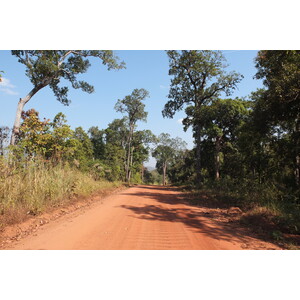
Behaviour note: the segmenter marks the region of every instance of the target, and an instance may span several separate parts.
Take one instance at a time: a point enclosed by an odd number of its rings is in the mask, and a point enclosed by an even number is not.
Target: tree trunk
[[[133,132],[133,125],[130,125],[130,129],[128,143],[128,152],[127,156],[126,173],[126,180],[128,184],[130,180],[130,169],[131,153],[131,144]]]
[[[142,163],[141,172],[141,180],[143,184],[144,182],[144,169],[145,169],[143,164]]]
[[[300,157],[298,154],[296,157],[296,162],[295,177],[296,185],[299,186],[300,184]]]
[[[12,131],[11,139],[10,141],[10,145],[15,145],[17,136],[18,136],[19,132],[20,125],[21,121],[21,115],[24,107],[27,102],[41,89],[47,85],[48,84],[41,84],[41,85],[34,87],[26,97],[20,99],[18,103],[15,120],[14,125]]]
[[[296,186],[299,186],[300,184],[300,140],[299,142],[300,136],[300,118],[297,118],[296,123],[295,133],[296,139],[295,143],[296,147],[295,171],[295,180]]]
[[[166,184],[166,176],[167,164],[168,163],[164,162],[163,167],[163,183],[164,187]]]
[[[128,176],[128,183],[130,183],[131,175],[133,160],[133,152],[134,150],[132,146],[131,150],[132,149],[130,156],[130,162]]]
[[[201,187],[202,182],[201,167],[201,134],[199,125],[194,125],[195,134],[196,152],[196,178],[197,182],[196,183],[198,187]]]
[[[219,172],[220,168],[220,147],[221,137],[217,136],[216,139],[215,152],[216,150],[215,155],[215,179],[218,180],[219,180],[220,176]]]

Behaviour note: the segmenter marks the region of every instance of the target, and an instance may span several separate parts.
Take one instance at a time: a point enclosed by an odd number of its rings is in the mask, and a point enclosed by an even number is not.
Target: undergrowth
[[[235,206],[241,208],[243,213],[240,217],[240,222],[245,225],[250,227],[257,233],[267,236],[274,241],[281,242],[287,241],[287,236],[300,236],[300,206],[299,191],[289,191],[277,185],[267,184],[261,184],[244,181],[235,181],[222,179],[218,182],[208,182],[200,189],[186,185],[185,190],[190,196],[190,203],[196,205],[210,205],[211,207],[228,208]],[[297,238],[297,244],[299,239]]]
[[[41,161],[29,162],[20,167],[20,163],[16,168],[15,164],[7,165],[2,160],[0,168],[0,217],[2,220],[2,227],[7,223],[13,223],[22,220],[26,214],[38,214],[45,211],[49,207],[59,206],[77,197],[87,196],[94,192],[119,186],[123,183],[120,182],[111,182],[104,180],[95,180],[91,174],[79,170],[66,164],[61,164],[53,165]]]

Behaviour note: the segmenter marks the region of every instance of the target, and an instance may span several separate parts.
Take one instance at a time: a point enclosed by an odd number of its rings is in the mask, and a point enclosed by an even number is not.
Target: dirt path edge
[[[25,237],[37,232],[42,226],[48,223],[61,218],[64,216],[73,214],[81,210],[88,208],[94,204],[100,201],[104,201],[107,197],[111,195],[116,194],[128,188],[127,186],[121,184],[121,186],[104,189],[100,190],[89,195],[80,197],[74,198],[70,201],[60,206],[54,208],[50,208],[45,212],[39,215],[33,216],[28,215],[28,219],[22,222],[11,225],[6,226],[1,229],[0,234],[0,249],[5,249],[7,245],[10,245],[14,242],[19,241]]]

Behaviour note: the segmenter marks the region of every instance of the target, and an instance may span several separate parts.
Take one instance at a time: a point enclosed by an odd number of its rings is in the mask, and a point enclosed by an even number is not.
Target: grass
[[[295,193],[284,191],[275,186],[269,185],[256,185],[252,183],[242,182],[235,185],[228,182],[221,181],[216,184],[209,184],[200,190],[186,186],[184,189],[187,193],[187,197],[192,205],[205,206],[215,208],[222,208],[239,207],[243,212],[239,217],[239,222],[244,225],[251,228],[255,232],[267,239],[285,246],[290,249],[295,249],[300,246],[300,211],[299,202]]]
[[[73,200],[79,197],[85,197],[97,191],[109,189],[122,185],[122,182],[97,181],[89,173],[84,173],[73,167],[60,164],[55,166],[41,162],[31,162],[20,168],[9,167],[2,162],[0,174],[0,227],[10,224],[22,221],[26,218],[26,215],[34,215],[42,213],[51,207],[57,207]]]

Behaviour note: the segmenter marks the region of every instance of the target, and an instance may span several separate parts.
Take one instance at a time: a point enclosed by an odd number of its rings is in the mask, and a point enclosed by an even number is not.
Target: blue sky
[[[81,75],[81,78],[94,85],[95,91],[92,95],[70,88],[69,96],[72,102],[69,106],[64,106],[58,102],[48,86],[37,93],[26,105],[25,110],[33,108],[40,112],[40,118],[52,118],[59,112],[63,112],[72,128],[81,126],[86,130],[92,126],[97,126],[104,129],[113,119],[123,117],[120,113],[115,112],[114,106],[117,101],[132,92],[136,88],[144,88],[150,92],[150,97],[145,102],[148,113],[148,123],[138,123],[138,129],[149,129],[156,135],[165,132],[174,137],[179,136],[188,143],[188,148],[193,148],[193,142],[191,130],[185,133],[179,120],[185,116],[184,111],[176,113],[173,119],[163,119],[161,112],[166,102],[170,80],[168,73],[168,59],[165,51],[153,50],[141,50],[137,51],[130,50],[115,52],[126,64],[126,69],[117,71],[113,70],[109,71],[101,64],[100,60],[91,59],[92,65],[86,74]],[[6,125],[12,128],[18,99],[25,96],[31,89],[32,85],[24,73],[25,69],[9,51],[0,50],[0,70],[4,70],[3,81],[0,85],[0,126]],[[228,70],[234,70],[242,74],[244,78],[234,93],[231,97],[246,97],[253,91],[262,86],[261,81],[253,79],[256,70],[253,62],[258,51],[236,50],[223,51],[229,65]],[[146,165],[154,166],[155,162],[152,158]]]

